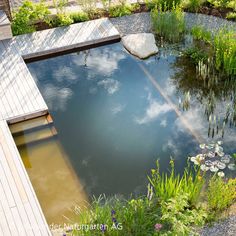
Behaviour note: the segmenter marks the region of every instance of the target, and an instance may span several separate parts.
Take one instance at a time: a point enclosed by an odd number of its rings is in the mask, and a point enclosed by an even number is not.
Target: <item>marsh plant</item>
[[[170,11],[166,11],[161,7],[153,9],[151,13],[151,14],[153,30],[156,35],[170,42],[178,42],[182,40],[184,35],[185,29],[184,13],[182,11],[180,7],[175,7]]]

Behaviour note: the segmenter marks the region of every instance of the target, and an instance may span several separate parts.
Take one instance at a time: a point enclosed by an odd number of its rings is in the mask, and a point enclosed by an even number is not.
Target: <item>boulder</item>
[[[155,39],[154,35],[150,33],[139,33],[137,34],[130,34],[123,37],[122,38],[122,42],[125,48],[132,54],[142,59],[144,59],[148,57],[157,53],[158,51],[158,47],[156,46]]]

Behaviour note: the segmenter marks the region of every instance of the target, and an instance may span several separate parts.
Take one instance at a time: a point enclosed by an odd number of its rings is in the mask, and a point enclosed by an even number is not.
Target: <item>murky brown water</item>
[[[73,214],[70,209],[76,205],[74,204],[85,205],[88,199],[79,180],[72,167],[71,167],[66,155],[57,139],[55,129],[52,125],[46,124],[29,130],[24,132],[17,132],[20,130],[19,125],[22,128],[27,130],[27,126],[31,126],[33,122],[41,125],[37,120],[33,121],[33,120],[19,124],[13,125],[10,127],[12,132],[16,131],[14,135],[13,135],[25,166],[30,178],[48,223],[64,223],[68,221],[65,217],[71,218]]]

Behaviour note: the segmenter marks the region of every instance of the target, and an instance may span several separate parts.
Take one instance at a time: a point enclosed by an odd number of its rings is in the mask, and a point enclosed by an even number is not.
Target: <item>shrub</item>
[[[89,20],[89,17],[87,13],[83,12],[78,12],[76,13],[72,13],[70,14],[70,18],[72,19],[74,23],[83,22]]]
[[[170,10],[180,5],[181,1],[182,0],[146,0],[146,4],[148,9],[150,10],[160,7],[163,11]]]
[[[204,1],[205,0],[188,0],[184,2],[182,2],[184,8],[190,11],[191,12],[198,12],[200,8]]]
[[[221,177],[215,176],[210,179],[208,188],[207,192],[208,202],[209,207],[211,211],[219,212],[225,209],[233,203],[236,198],[236,179],[229,179],[228,181],[224,181]]]
[[[110,6],[109,11],[110,18],[111,17],[120,17],[126,15],[130,15],[134,9],[133,8],[131,5],[126,3],[126,0],[122,0],[119,5]]]
[[[48,16],[50,12],[42,0],[40,3],[34,3],[27,0],[23,2],[22,6],[20,6],[16,12],[13,12],[12,27],[13,35],[17,35],[21,34],[34,32],[36,29],[34,25],[37,21],[46,21]]]
[[[229,12],[231,13],[227,13],[226,18],[229,20],[236,20],[236,12]]]
[[[73,19],[70,17],[71,16],[65,13],[60,13],[56,15],[55,18],[54,18],[50,21],[50,25],[52,25],[54,27],[63,26],[67,26],[73,23]]]
[[[188,194],[179,192],[174,198],[170,198],[167,202],[162,202],[161,207],[162,211],[162,215],[161,220],[165,222],[165,224],[169,225],[170,230],[168,230],[169,235],[194,235],[194,232],[192,226],[195,225],[203,225],[205,222],[207,218],[207,214],[206,210],[202,208],[192,209],[190,207],[188,201],[189,197]]]
[[[151,15],[153,29],[155,33],[159,36],[164,38],[166,40],[172,42],[176,42],[180,41],[183,37],[183,36],[185,29],[184,13],[182,11],[178,6],[171,11],[165,11],[167,12],[162,11],[162,8],[152,10]]]

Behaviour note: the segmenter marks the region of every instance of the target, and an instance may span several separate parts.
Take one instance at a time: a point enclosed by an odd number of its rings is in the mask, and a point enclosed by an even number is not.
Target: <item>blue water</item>
[[[58,138],[69,158],[70,162],[76,173],[86,193],[90,196],[104,194],[109,195],[118,194],[126,196],[133,194],[145,194],[147,178],[151,168],[155,167],[155,161],[159,158],[162,171],[169,168],[170,155],[175,159],[177,171],[181,173],[186,164],[186,160],[189,155],[197,152],[198,146],[196,139],[179,117],[168,102],[153,84],[140,66],[141,64],[160,86],[164,94],[178,107],[178,98],[183,93],[176,84],[173,78],[180,69],[174,66],[179,53],[175,51],[163,50],[157,55],[142,61],[128,54],[120,43],[116,43],[84,51],[47,59],[40,61],[28,63],[28,67],[36,81],[46,101],[58,132]],[[196,95],[193,99],[193,107],[183,114],[191,126],[203,139],[207,141],[207,122],[204,116],[204,111]],[[230,131],[227,135],[226,145],[229,151],[236,150],[231,146],[235,141],[235,131]]]

